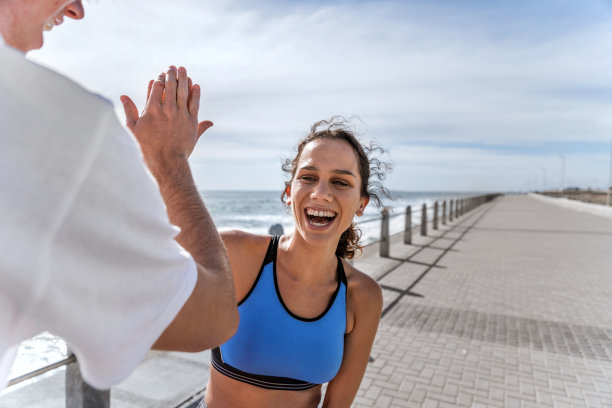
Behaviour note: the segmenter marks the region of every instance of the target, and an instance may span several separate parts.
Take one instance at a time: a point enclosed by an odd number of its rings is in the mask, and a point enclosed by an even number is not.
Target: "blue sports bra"
[[[297,316],[290,311],[282,300],[278,286],[276,274],[276,258],[279,236],[275,236],[271,240],[265,258],[258,275],[250,291],[238,305],[240,321],[236,334],[225,343],[212,351],[211,363],[216,370],[229,377],[262,388],[284,390],[304,390],[328,382],[335,377],[341,365],[344,348],[344,337],[346,329],[346,289],[347,283],[342,263],[339,257],[337,266],[338,285],[325,311],[318,317],[307,319]]]

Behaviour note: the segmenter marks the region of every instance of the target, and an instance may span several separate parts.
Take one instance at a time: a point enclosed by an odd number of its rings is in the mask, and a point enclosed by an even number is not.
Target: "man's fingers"
[[[199,85],[195,84],[191,89],[191,100],[190,98],[188,109],[192,116],[197,117],[199,109],[201,91]]]
[[[204,122],[200,122],[198,126],[197,136],[198,138],[207,130],[211,127],[213,126],[213,122],[209,121],[202,121]]]
[[[146,97],[146,101],[148,101],[149,98],[151,93],[152,88],[154,81],[155,80],[150,80],[148,86],[148,88]]]
[[[133,129],[139,117],[137,108],[134,102],[126,95],[121,95],[120,99],[123,105],[124,110],[126,117],[126,124],[129,129],[133,131]]]
[[[179,108],[186,107],[188,106],[189,88],[190,90],[189,83],[189,79],[187,75],[186,69],[183,67],[179,67],[178,70],[177,98],[177,104]]]
[[[162,72],[152,84],[151,90],[147,104],[147,108],[150,107],[154,107],[158,108],[161,106],[164,93],[165,83],[165,74]]]
[[[164,104],[171,106],[172,104],[176,105],[177,101],[177,72],[176,67],[170,66],[167,72],[167,76],[165,88],[164,100]]]
[[[190,105],[192,97],[192,91],[193,83],[190,77],[188,77],[188,97],[187,104],[188,110]]]

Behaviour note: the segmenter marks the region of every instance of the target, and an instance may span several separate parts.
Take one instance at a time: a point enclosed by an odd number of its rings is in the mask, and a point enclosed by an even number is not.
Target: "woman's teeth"
[[[335,213],[331,211],[319,210],[310,209],[310,208],[306,210],[307,214],[311,216],[322,217],[334,217]]]
[[[310,209],[306,209],[307,217],[311,225],[318,227],[328,225],[334,219],[336,215],[333,211],[318,210]]]

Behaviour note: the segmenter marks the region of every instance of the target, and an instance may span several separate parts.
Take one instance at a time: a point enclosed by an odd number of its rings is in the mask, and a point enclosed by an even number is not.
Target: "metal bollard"
[[[270,226],[268,234],[274,236],[278,235],[282,235],[285,233],[281,224],[277,223]]]
[[[445,225],[446,225],[446,218],[447,204],[446,200],[444,200],[442,206],[442,224]]]
[[[438,210],[439,208],[437,200],[434,204],[433,224],[433,229],[436,230],[438,229]]]
[[[110,390],[98,390],[92,387],[84,381],[81,375],[80,368],[77,362],[70,364],[66,367],[65,382],[66,408],[110,408]]]
[[[426,204],[423,204],[422,207],[421,226],[421,236],[426,236],[427,234],[427,211]]]
[[[404,244],[412,244],[412,223],[411,210],[411,206],[407,206],[406,209],[405,221],[404,240]]]
[[[389,257],[390,252],[389,247],[390,247],[389,226],[389,212],[387,208],[383,208],[381,212],[382,217],[381,226],[380,252],[380,257]]]

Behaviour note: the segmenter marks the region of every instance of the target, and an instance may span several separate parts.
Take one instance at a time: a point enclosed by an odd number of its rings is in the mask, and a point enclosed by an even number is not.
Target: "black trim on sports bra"
[[[286,377],[267,376],[245,372],[224,362],[220,348],[217,347],[211,350],[211,365],[220,373],[235,380],[243,382],[257,387],[275,390],[299,391],[309,389],[321,384],[313,383]],[[261,277],[265,266],[273,261],[273,274],[275,287],[278,299],[289,315],[296,319],[308,322],[315,321],[325,316],[333,305],[336,299],[342,283],[347,287],[347,281],[341,259],[338,256],[338,265],[337,270],[338,286],[326,309],[320,316],[310,319],[304,319],[292,313],[287,307],[283,301],[279,291],[276,276],[276,264],[277,252],[280,236],[275,236],[271,238],[265,257],[256,279],[247,295],[240,301],[239,305],[246,301],[253,291]]]
[[[318,316],[311,318],[305,318],[297,315],[292,312],[285,303],[282,298],[277,279],[277,270],[276,268],[277,264],[276,260],[277,244],[274,249],[275,249],[273,261],[273,274],[275,289],[279,301],[287,313],[295,319],[306,322],[313,322],[319,320],[324,317],[333,305],[341,287],[341,283],[344,283],[347,287],[347,281],[341,258],[337,256],[338,265],[337,268],[337,278],[338,282],[335,291],[330,300],[325,310]]]
[[[267,250],[264,260],[261,265],[260,269],[256,278],[249,291],[242,300],[239,301],[238,306],[242,305],[249,297],[255,288],[262,274],[264,267],[271,262],[275,261],[276,255],[276,251],[280,237],[281,236],[273,236],[270,241]]]
[[[277,390],[299,391],[309,389],[318,385],[313,383],[303,381],[285,377],[268,376],[249,373],[240,370],[230,365],[223,362],[219,346],[211,350],[211,363],[215,369],[224,375],[236,380],[252,385],[263,388]]]

